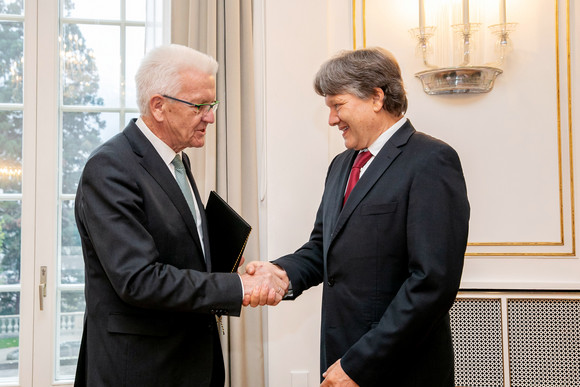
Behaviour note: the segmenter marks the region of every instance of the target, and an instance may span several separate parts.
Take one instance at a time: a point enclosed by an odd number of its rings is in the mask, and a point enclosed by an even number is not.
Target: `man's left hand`
[[[325,378],[320,387],[329,387],[333,386],[348,387],[358,387],[358,384],[353,381],[343,370],[339,359],[324,372],[322,376]]]

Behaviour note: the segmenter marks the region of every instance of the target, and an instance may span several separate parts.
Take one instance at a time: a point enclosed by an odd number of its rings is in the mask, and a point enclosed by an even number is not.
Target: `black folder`
[[[243,252],[245,248],[252,228],[233,208],[214,191],[211,191],[206,206],[206,215],[208,223],[208,227],[212,272],[225,272],[232,273],[237,271]]]

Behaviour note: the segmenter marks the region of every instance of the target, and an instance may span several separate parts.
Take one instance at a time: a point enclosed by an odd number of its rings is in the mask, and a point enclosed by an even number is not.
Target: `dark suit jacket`
[[[274,261],[288,272],[295,297],[308,288],[323,282],[321,345],[321,373],[341,357],[341,366],[353,380],[362,386],[424,387],[453,386],[453,355],[448,312],[454,301],[460,281],[468,232],[469,205],[460,161],[455,151],[445,143],[418,132],[407,122],[387,142],[360,179],[343,208],[342,203],[345,187],[356,152],[348,150],[337,156],[329,167],[323,196],[309,241],[296,252]]]
[[[175,179],[154,148],[132,121],[123,131],[95,150],[86,164],[78,188],[75,204],[75,215],[82,242],[85,265],[85,285],[86,305],[85,326],[75,386],[208,386],[212,374],[223,374],[223,363],[214,313],[240,315],[242,290],[238,274],[208,273],[193,217]],[[206,256],[210,256],[204,208],[185,157],[186,168],[202,216]]]

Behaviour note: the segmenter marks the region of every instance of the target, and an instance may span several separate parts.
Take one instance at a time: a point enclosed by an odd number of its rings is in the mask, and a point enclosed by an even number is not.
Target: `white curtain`
[[[220,102],[215,124],[207,131],[205,147],[187,151],[192,160],[192,166],[198,187],[207,199],[210,190],[215,190],[252,225],[253,229],[244,254],[247,261],[259,260],[258,219],[258,189],[255,112],[252,18],[252,1],[244,0],[173,0],[172,11],[172,42],[187,45],[211,55],[219,62],[220,66],[217,77],[217,98]],[[224,350],[227,378],[226,385],[234,387],[259,387],[265,385],[262,328],[262,308],[243,309],[241,318],[228,318],[226,337],[221,337]]]

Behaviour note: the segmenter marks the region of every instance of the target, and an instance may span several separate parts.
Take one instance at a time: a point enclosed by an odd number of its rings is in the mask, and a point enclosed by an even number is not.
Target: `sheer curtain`
[[[205,148],[188,150],[197,183],[206,200],[210,190],[215,190],[254,227],[244,254],[247,261],[259,259],[258,222],[258,187],[253,62],[252,1],[242,0],[172,0],[172,42],[187,45],[214,56],[220,65],[217,77],[217,98],[220,102],[215,125],[207,131]],[[226,336],[222,336],[228,379],[225,384],[234,387],[264,387],[264,361],[262,331],[262,309],[243,309],[241,318],[228,318]]]
[[[149,51],[150,49],[160,45],[170,43],[171,35],[171,0],[146,0],[146,15],[145,38],[145,52]]]

